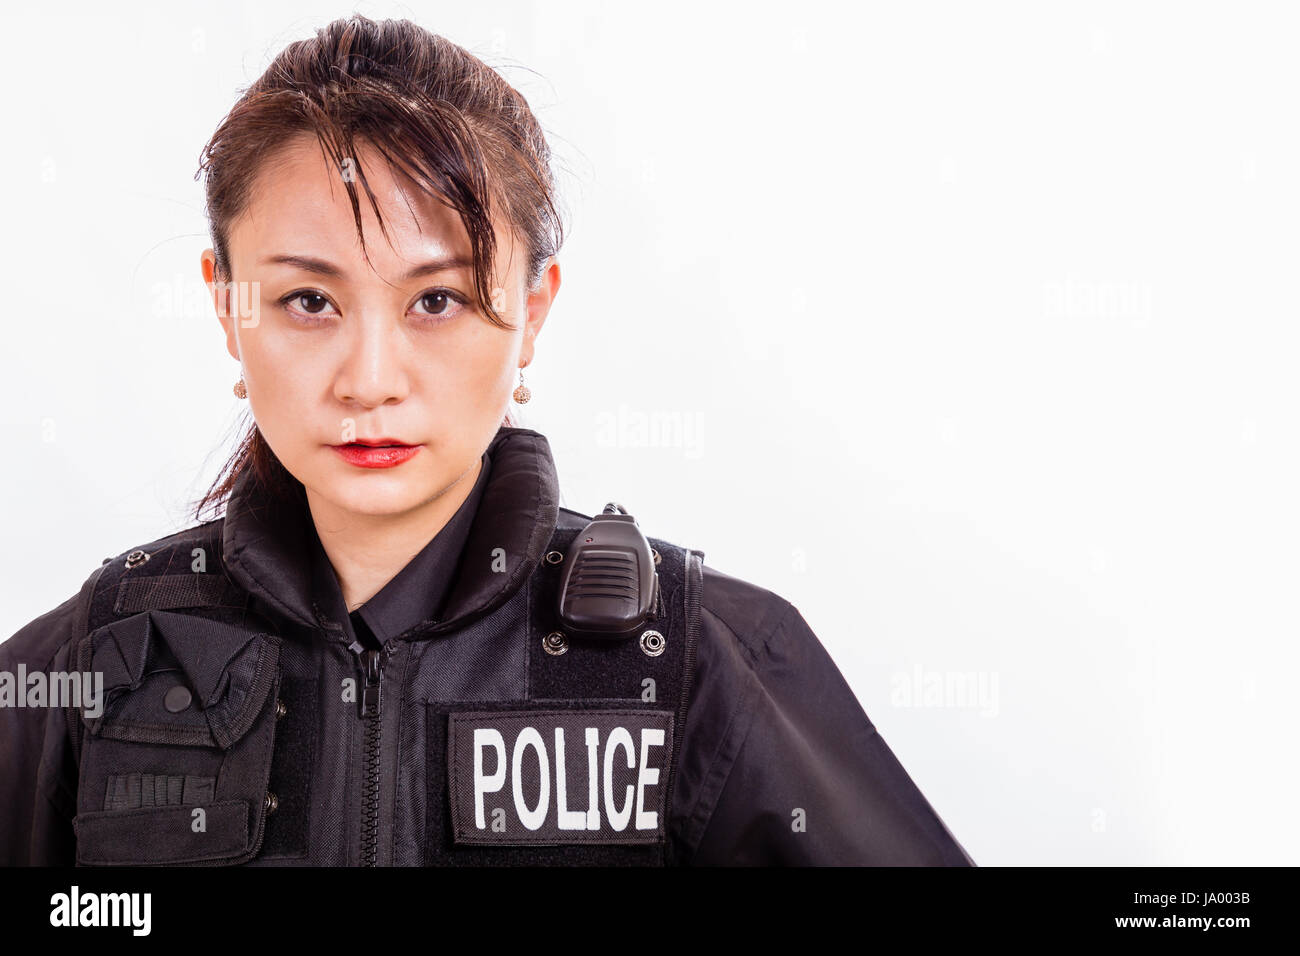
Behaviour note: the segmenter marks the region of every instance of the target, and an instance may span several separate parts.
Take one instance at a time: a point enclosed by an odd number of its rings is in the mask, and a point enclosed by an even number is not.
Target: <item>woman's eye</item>
[[[290,313],[305,320],[307,324],[322,324],[324,319],[334,314],[325,310],[331,306],[328,299],[320,293],[308,290],[301,290],[290,293],[279,300],[281,305],[287,308]]]
[[[305,293],[297,297],[298,303],[312,303],[305,305],[304,311],[312,314],[316,314],[322,311],[329,302],[322,296],[315,293]]]
[[[415,303],[417,314],[429,316],[439,321],[445,321],[458,314],[458,306],[463,306],[467,301],[457,294],[445,289],[435,289],[424,293]]]

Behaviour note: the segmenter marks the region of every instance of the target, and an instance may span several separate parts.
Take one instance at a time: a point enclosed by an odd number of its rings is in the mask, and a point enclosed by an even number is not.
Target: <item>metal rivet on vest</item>
[[[649,656],[658,656],[663,653],[666,645],[665,639],[660,632],[653,630],[648,630],[642,633],[640,640],[640,645],[645,654]]]
[[[564,555],[560,551],[552,550],[545,557],[546,562],[553,565],[562,563]]]
[[[558,631],[552,631],[543,640],[543,646],[547,653],[556,656],[564,654],[568,648],[567,640],[564,634]]]
[[[656,550],[652,548],[653,562],[657,567],[661,562],[661,557],[660,553]]]
[[[283,700],[277,698],[276,705],[276,718],[279,719],[284,717],[287,713],[287,707],[283,701]]]
[[[130,552],[127,556],[125,564],[126,568],[130,569],[138,566],[149,560],[150,555],[143,550],[137,549]]]
[[[278,799],[275,793],[268,791],[266,794],[264,802],[264,806],[267,813],[273,813],[278,807]]]
[[[171,688],[164,697],[164,706],[170,713],[178,713],[188,708],[192,702],[192,695],[188,688],[178,685]]]

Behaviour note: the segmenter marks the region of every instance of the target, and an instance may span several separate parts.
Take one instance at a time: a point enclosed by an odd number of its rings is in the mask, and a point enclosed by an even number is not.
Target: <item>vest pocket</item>
[[[238,864],[251,860],[260,850],[267,816],[277,802],[268,789],[276,727],[276,700],[280,682],[280,638],[210,619],[164,611],[149,611],[108,624],[91,633],[79,648],[79,667],[102,682],[102,692],[80,711],[84,725],[75,829],[78,865]]]

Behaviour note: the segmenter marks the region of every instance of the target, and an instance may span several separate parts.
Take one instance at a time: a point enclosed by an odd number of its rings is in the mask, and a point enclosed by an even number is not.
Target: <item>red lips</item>
[[[399,465],[410,459],[420,450],[421,446],[407,444],[393,438],[361,438],[347,444],[329,446],[348,463],[358,467],[369,468],[387,468]]]

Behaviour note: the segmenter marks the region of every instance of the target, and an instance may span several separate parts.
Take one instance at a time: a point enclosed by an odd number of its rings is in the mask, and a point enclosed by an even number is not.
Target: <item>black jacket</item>
[[[503,428],[487,451],[479,484],[447,528],[360,612],[347,616],[306,511],[270,505],[256,483],[242,476],[223,517],[110,558],[76,595],[0,644],[0,674],[104,671],[107,706],[95,721],[57,707],[0,707],[0,864],[220,862],[293,865],[534,863],[974,865],[884,742],[797,608],[770,591],[705,566],[692,603],[691,561],[702,556],[653,537],[665,589],[661,627],[674,654],[690,635],[686,656],[645,657],[634,645],[543,655],[538,637],[553,631],[548,557],[586,525],[590,517],[558,506],[558,483],[546,438],[529,429]],[[520,825],[534,797],[566,777],[558,806],[596,807],[589,829],[557,834],[553,821]],[[501,748],[497,788],[485,798],[496,728],[515,727],[540,720],[536,745]],[[625,788],[638,825],[610,832]],[[508,778],[516,788],[510,824],[495,838],[483,813],[504,817],[510,804]],[[551,779],[546,765],[562,724],[570,735]],[[646,774],[647,754],[665,738],[663,772]],[[662,668],[660,701],[642,691],[654,666]],[[625,718],[632,730],[622,751],[612,745]],[[663,818],[641,815],[662,790]],[[194,834],[195,805],[206,807],[206,829]],[[605,734],[604,799],[600,790],[600,735]],[[351,680],[361,700],[338,699]],[[591,760],[592,775],[582,755],[584,722]]]

